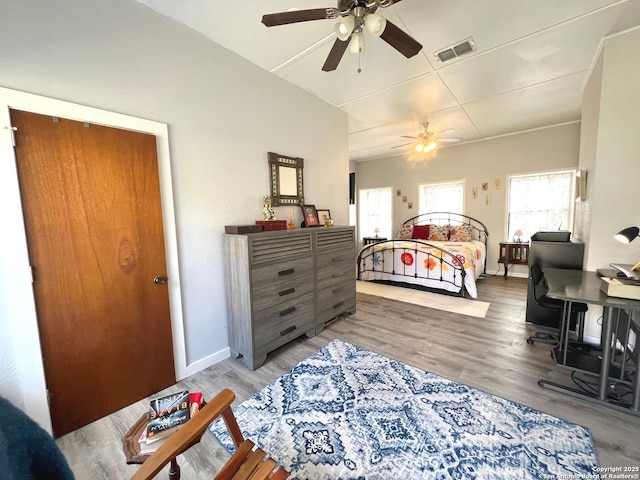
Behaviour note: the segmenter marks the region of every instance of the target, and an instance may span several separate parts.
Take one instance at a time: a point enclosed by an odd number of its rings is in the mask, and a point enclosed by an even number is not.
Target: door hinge
[[[34,283],[33,266],[29,265],[29,271],[30,279],[31,283]]]
[[[12,144],[14,148],[16,145],[15,132],[18,130],[17,127],[11,126],[7,126],[3,127],[7,130],[8,130],[11,132]]]
[[[49,390],[50,389],[46,389],[46,394],[47,402],[50,407],[51,404],[50,398],[51,400],[51,394]]]

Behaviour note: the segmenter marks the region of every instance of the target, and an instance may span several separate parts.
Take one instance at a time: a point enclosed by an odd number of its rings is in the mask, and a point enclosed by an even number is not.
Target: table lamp
[[[379,228],[375,227],[377,228],[374,228],[375,238],[379,238]]]
[[[514,232],[514,241],[518,243],[521,243],[523,239],[524,234],[523,234],[522,230],[518,229]]]
[[[640,229],[636,226],[631,226],[633,227],[628,227],[622,230],[613,237],[618,241],[622,243],[628,244],[638,237],[640,233]],[[640,261],[634,265],[631,269],[632,272],[640,269]]]

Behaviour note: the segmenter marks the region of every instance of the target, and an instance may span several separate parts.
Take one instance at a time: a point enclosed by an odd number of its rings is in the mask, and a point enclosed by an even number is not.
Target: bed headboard
[[[422,214],[409,219],[404,222],[403,225],[419,225],[434,224],[443,225],[447,224],[456,226],[463,225],[468,225],[472,227],[472,238],[482,242],[487,245],[489,233],[485,225],[478,220],[466,215],[449,212],[432,212],[430,213]]]

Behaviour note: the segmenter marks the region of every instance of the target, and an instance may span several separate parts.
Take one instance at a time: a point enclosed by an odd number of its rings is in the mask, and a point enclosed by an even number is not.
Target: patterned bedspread
[[[462,275],[456,267],[462,267],[466,273],[464,277],[464,287],[469,296],[477,299],[476,280],[483,272],[486,253],[485,243],[479,241],[465,242],[441,242],[431,241],[422,243],[411,240],[395,240],[391,242],[382,242],[363,248],[359,266],[360,280],[383,280],[409,283],[456,293],[462,289]]]

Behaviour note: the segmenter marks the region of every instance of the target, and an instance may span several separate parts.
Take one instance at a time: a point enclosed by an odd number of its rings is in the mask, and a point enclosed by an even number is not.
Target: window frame
[[[504,234],[507,241],[513,241],[513,236],[510,231],[511,193],[511,180],[515,178],[530,177],[548,175],[569,174],[570,181],[569,192],[569,199],[568,203],[569,213],[568,224],[562,229],[572,231],[575,217],[575,200],[577,168],[566,168],[557,170],[548,170],[507,175],[506,180],[505,218],[504,229]],[[536,232],[531,232],[527,236],[525,231],[524,242],[529,242],[529,236]]]
[[[466,207],[466,199],[465,195],[466,185],[466,179],[460,179],[458,180],[451,180],[418,184],[418,215],[423,215],[429,213],[441,211],[456,213],[461,215],[465,215]],[[445,185],[460,185],[461,189],[461,203],[462,207],[460,212],[452,211],[450,209],[444,210],[431,210],[433,211],[426,210],[422,210],[424,194],[425,187],[440,186]]]
[[[358,229],[360,237],[364,238],[366,236],[374,236],[375,232],[364,231],[363,218],[363,211],[365,204],[368,208],[368,202],[363,200],[363,194],[373,191],[388,191],[389,198],[388,225],[379,225],[375,227],[380,229],[378,236],[388,238],[393,238],[393,186],[380,186],[382,187],[360,188],[358,190]],[[388,230],[384,229],[388,227]]]

